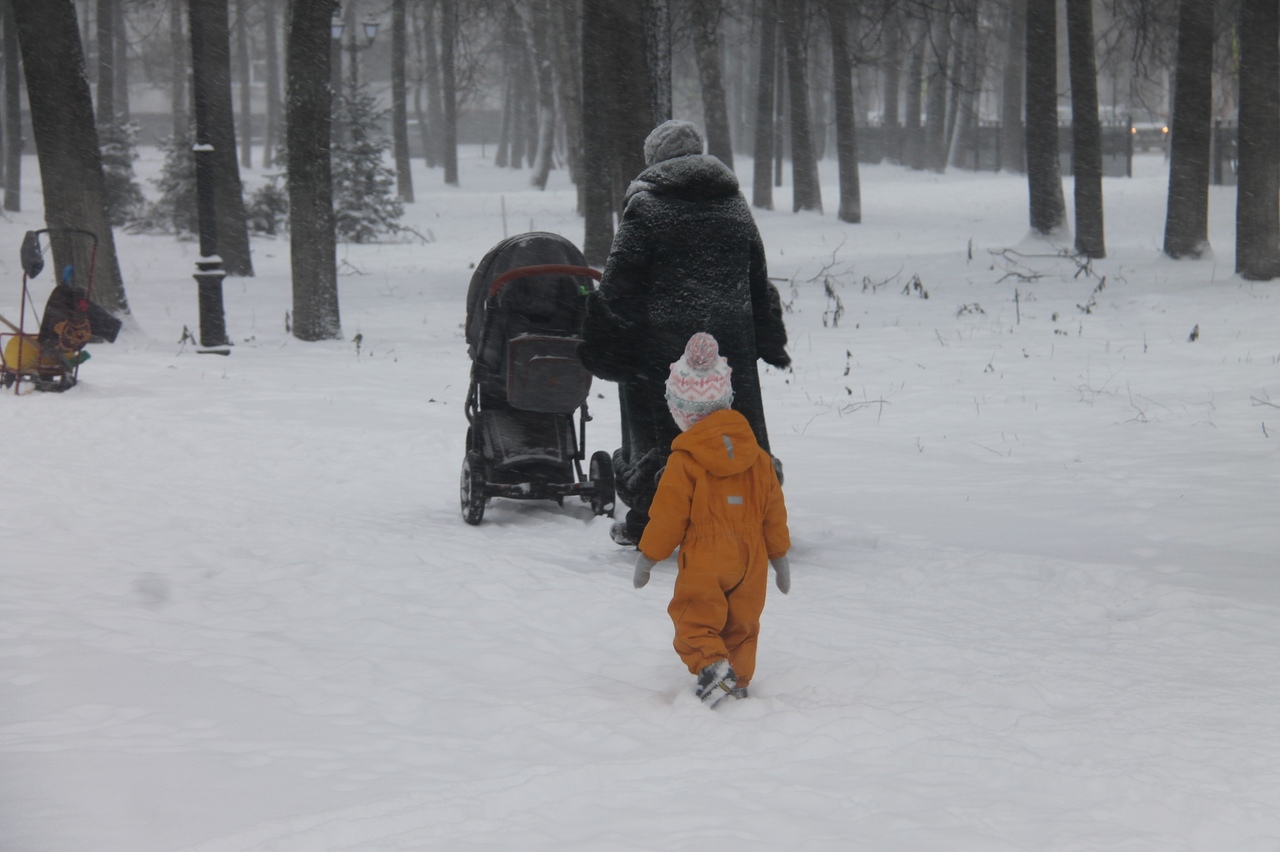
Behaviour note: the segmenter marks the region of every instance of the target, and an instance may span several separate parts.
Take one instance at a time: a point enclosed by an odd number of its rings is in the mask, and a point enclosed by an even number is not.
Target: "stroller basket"
[[[522,335],[508,342],[507,349],[506,391],[508,401],[513,407],[526,411],[552,413],[570,413],[585,404],[592,378],[576,356],[579,339],[538,335]]]

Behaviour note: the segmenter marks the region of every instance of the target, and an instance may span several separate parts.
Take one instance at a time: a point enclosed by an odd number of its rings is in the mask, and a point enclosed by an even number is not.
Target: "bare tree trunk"
[[[113,136],[116,118],[114,102],[115,90],[115,40],[114,33],[116,0],[97,0],[96,9],[96,40],[98,56],[96,96],[97,122],[100,135],[109,134]]]
[[[504,110],[508,143],[508,167],[517,170],[523,168],[527,142],[525,114],[530,100],[530,70],[526,61],[528,48],[523,19],[517,14],[511,13],[507,18],[506,43],[508,83],[506,89],[508,100]]]
[[[925,145],[922,120],[924,71],[929,42],[927,23],[922,22],[917,24],[907,74],[903,139],[903,160],[913,169],[919,170],[924,168],[925,160]]]
[[[281,130],[282,109],[280,91],[280,62],[278,46],[278,35],[277,0],[263,0],[266,74],[266,107],[263,156],[262,161],[264,169],[273,167]]]
[[[118,123],[128,123],[130,115],[128,61],[129,42],[126,16],[126,7],[128,0],[116,0],[115,9],[116,22],[113,28],[115,39],[114,55],[115,67],[114,82],[115,88],[114,109]]]
[[[612,38],[609,47],[612,59],[609,70],[609,90],[612,96],[609,119],[613,169],[613,210],[620,215],[623,208],[625,192],[631,181],[646,168],[642,144],[654,126],[652,81],[653,75],[648,67],[648,55],[642,42],[630,36],[643,30],[643,8],[623,3],[614,5],[611,15]]]
[[[837,155],[839,172],[840,196],[838,217],[842,222],[861,223],[860,179],[858,167],[853,84],[853,71],[848,42],[848,24],[843,0],[826,0],[826,9],[831,31],[833,85],[835,105]]]
[[[1241,0],[1238,35],[1240,56],[1239,67],[1240,94],[1238,136],[1238,180],[1236,228],[1236,273],[1249,280],[1270,280],[1280,276],[1280,11],[1275,0]]]
[[[803,37],[805,14],[805,0],[779,0],[783,13],[780,23],[786,48],[786,59],[790,109],[793,184],[793,211],[806,210],[822,210],[821,192],[813,140],[813,133],[809,111],[809,89],[807,79],[807,57]]]
[[[887,158],[892,162],[902,162],[902,154],[900,142],[901,132],[900,105],[900,90],[902,79],[903,45],[903,24],[898,10],[892,8],[887,14],[885,22],[886,34],[886,53],[884,70],[882,124],[885,142],[884,150]]]
[[[406,83],[407,39],[406,0],[392,0],[391,52],[391,83],[393,148],[397,179],[397,189],[400,201],[411,204],[414,200],[407,117],[407,87]]]
[[[435,25],[436,11],[440,6],[439,0],[426,0],[423,19],[424,79],[426,94],[426,121],[422,123],[424,138],[424,152],[427,165],[432,168],[443,164],[443,139],[444,111],[442,101],[442,88],[438,38],[438,30]]]
[[[514,122],[514,74],[508,69],[503,86],[502,105],[500,115],[499,134],[494,157],[494,165],[501,168],[509,167],[511,160],[511,139]]]
[[[579,17],[573,0],[551,0],[551,12],[554,17],[551,30],[555,41],[556,78],[565,134],[566,157],[571,178],[579,188],[579,213],[582,209],[581,177],[582,169],[582,115],[581,60],[578,36]]]
[[[171,138],[176,140],[184,137],[189,131],[189,120],[187,110],[188,79],[187,42],[183,25],[183,16],[186,0],[169,0],[169,28],[171,63]]]
[[[252,125],[250,75],[251,60],[249,47],[246,0],[236,0],[236,20],[235,27],[236,49],[236,77],[239,85],[240,105],[240,164],[247,169],[252,168]]]
[[[289,13],[286,58],[286,123],[293,308],[292,330],[295,337],[307,341],[342,338],[338,299],[335,228],[332,191],[331,154],[331,80],[330,19],[337,0],[293,0]]]
[[[1077,253],[1089,258],[1106,257],[1103,205],[1102,157],[1101,136],[1098,113],[1097,72],[1095,60],[1092,0],[1067,0],[1067,19],[1069,46],[1069,65],[1073,108],[1072,126],[1073,142],[1072,169],[1074,176],[1075,231],[1075,246]]]
[[[980,58],[978,10],[975,3],[969,2],[962,11],[958,25],[961,31],[961,45],[956,57],[951,88],[952,96],[948,136],[947,164],[951,166],[963,166],[972,149],[972,140],[977,122],[976,101],[980,75]]]
[[[652,97],[653,124],[657,125],[672,118],[672,63],[669,0],[645,0],[644,15],[644,27]],[[718,4],[721,0],[698,0],[692,5],[696,15],[703,2]]]
[[[583,250],[587,263],[602,267],[607,258],[613,239],[613,177],[610,154],[611,144],[611,87],[607,85],[611,71],[612,55],[607,42],[611,34],[610,0],[583,0],[582,8],[583,148],[584,237]]]
[[[698,68],[704,112],[704,126],[707,142],[707,153],[718,158],[732,170],[733,156],[724,84],[719,29],[723,10],[719,0],[699,0],[690,6],[693,17],[692,37],[696,62]]]
[[[538,87],[538,141],[533,170],[532,185],[540,189],[545,189],[553,163],[556,111],[555,107],[554,68],[552,41],[549,30],[551,19],[549,0],[535,0],[533,11],[532,30],[534,57],[537,68],[536,78]]]
[[[234,112],[231,88],[230,34],[226,0],[189,0],[189,12],[192,30],[199,24],[203,34],[204,57],[196,57],[193,51],[193,62],[202,62],[209,95],[208,114],[214,176],[214,190],[217,213],[217,244],[225,271],[232,276],[252,276],[253,272],[242,186],[237,158]]]
[[[773,210],[772,185],[772,173],[774,150],[774,104],[776,93],[775,81],[777,61],[777,11],[776,0],[761,0],[759,62],[754,140],[753,187],[753,206],[767,210]]]
[[[1007,32],[1001,106],[1000,166],[1002,170],[1019,173],[1025,172],[1023,113],[1025,66],[1026,0],[1009,0],[1008,9],[1009,18]]]
[[[13,0],[0,0],[0,15],[3,19],[4,83],[5,91],[4,116],[4,178],[5,188],[4,209],[11,212],[19,212],[21,208],[22,156],[24,145],[20,94],[21,84],[21,67],[16,26],[13,11]]]
[[[1170,152],[1170,171],[1163,251],[1172,258],[1201,257],[1209,247],[1208,220],[1212,122],[1212,82],[1215,0],[1180,0]]]
[[[1060,168],[1057,115],[1057,58],[1056,13],[1054,0],[1028,0],[1026,36],[1026,146],[1029,195],[1030,223],[1033,230],[1043,235],[1056,235],[1065,224],[1065,205]]]
[[[13,0],[14,18],[25,71],[32,124],[42,180],[45,220],[49,228],[77,228],[94,232],[99,240],[94,275],[94,300],[113,313],[129,312],[107,208],[97,129],[75,9],[71,0]],[[88,278],[90,247],[79,241],[54,240],[55,269],[73,264],[82,284]]]
[[[441,27],[440,50],[442,117],[440,143],[445,185],[459,186],[457,150],[457,91],[455,49],[458,31],[457,0],[440,0],[441,16]]]
[[[945,171],[947,152],[947,104],[948,82],[952,50],[951,21],[949,15],[939,11],[932,13],[928,24],[929,42],[929,64],[925,129],[925,163],[929,169],[939,172]]]

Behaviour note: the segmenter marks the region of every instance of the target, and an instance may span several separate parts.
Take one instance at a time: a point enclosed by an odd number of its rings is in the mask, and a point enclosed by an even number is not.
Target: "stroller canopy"
[[[489,291],[493,282],[503,274],[517,268],[555,264],[584,267],[585,260],[580,250],[566,237],[547,232],[530,232],[506,239],[494,246],[478,264],[470,282],[467,299],[466,337],[470,357],[491,369],[500,369],[503,342],[521,331],[579,335],[585,311],[585,300],[582,296],[583,279],[569,274],[543,274],[521,279],[506,286],[491,300]]]

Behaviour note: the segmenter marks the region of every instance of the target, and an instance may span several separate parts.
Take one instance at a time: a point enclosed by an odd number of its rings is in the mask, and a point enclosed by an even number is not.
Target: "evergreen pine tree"
[[[162,146],[165,152],[165,161],[159,178],[151,180],[160,192],[159,200],[148,206],[144,225],[150,229],[165,230],[181,235],[196,233],[198,224],[196,217],[197,202],[196,197],[195,160],[192,152],[193,138],[190,126],[185,126],[181,134],[167,138]]]
[[[353,90],[349,89],[338,97],[332,152],[333,194],[337,239],[345,241],[361,243],[374,241],[380,234],[400,231],[398,221],[403,213],[403,205],[397,193],[395,172],[387,165],[386,156],[390,149],[390,141],[382,127],[383,114],[376,109],[376,99],[363,84]]]
[[[111,126],[102,128],[100,145],[104,183],[109,221],[114,227],[136,222],[143,212],[145,205],[144,195],[136,180],[133,165],[138,156],[136,150],[137,126],[117,119]]]

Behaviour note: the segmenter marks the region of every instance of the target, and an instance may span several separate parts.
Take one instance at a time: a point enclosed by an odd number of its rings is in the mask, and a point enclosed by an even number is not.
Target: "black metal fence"
[[[999,171],[1008,165],[1016,170],[1022,170],[1023,153],[1021,149],[1011,152],[1003,150],[1002,126],[996,123],[983,123],[969,131],[969,139],[960,143],[950,164],[955,167],[977,171]],[[1169,136],[1163,132],[1148,144],[1144,137],[1139,145],[1140,132],[1128,124],[1102,126],[1103,174],[1110,177],[1132,177],[1135,149],[1162,151],[1168,157]],[[926,166],[921,154],[910,150],[911,138],[902,127],[861,126],[857,130],[859,162],[871,164],[886,161]],[[1212,136],[1212,182],[1217,185],[1234,185],[1236,181],[1236,130],[1235,125],[1218,121]],[[1073,142],[1070,124],[1059,127],[1060,162],[1063,175],[1073,175]]]

